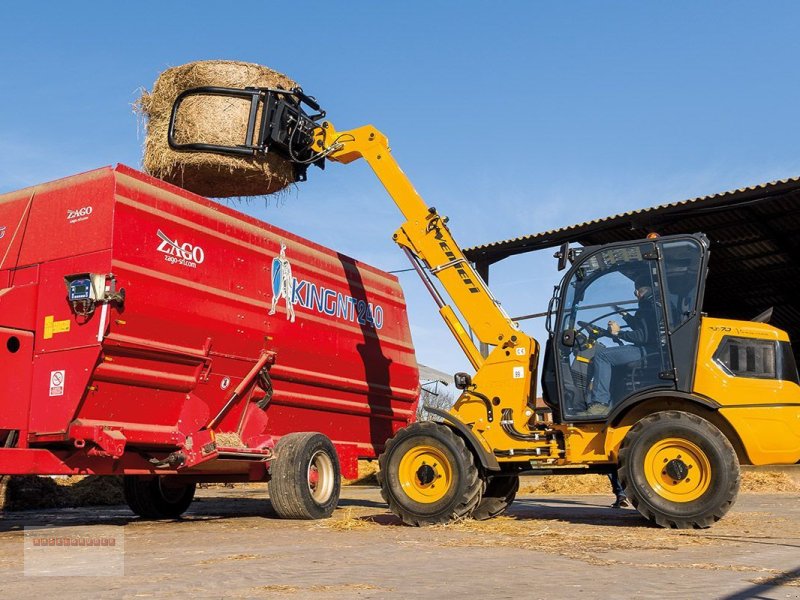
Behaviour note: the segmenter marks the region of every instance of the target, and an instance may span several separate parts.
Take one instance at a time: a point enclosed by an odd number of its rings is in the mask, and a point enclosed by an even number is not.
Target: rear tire
[[[321,433],[303,432],[289,434],[282,437],[275,446],[275,456],[270,467],[271,477],[269,485],[269,492],[272,505],[279,517],[287,519],[320,519],[330,517],[338,503],[341,485],[341,477],[338,456],[331,441]]]
[[[519,488],[520,482],[518,476],[488,476],[486,486],[481,501],[472,513],[472,518],[476,520],[486,520],[498,516],[507,510],[514,500]]]
[[[176,478],[153,477],[143,476],[125,476],[123,484],[124,497],[128,505],[133,512],[144,519],[174,519],[180,517],[188,508],[193,501],[196,488],[196,483],[182,483]]]
[[[723,517],[732,505],[738,493],[740,478],[739,462],[731,443],[713,424],[696,415],[680,411],[663,411],[645,417],[633,426],[623,441],[619,456],[619,478],[627,496],[641,514],[661,527],[678,529],[707,528]]]
[[[463,440],[445,425],[427,421],[412,424],[400,430],[386,445],[386,449],[379,459],[380,469],[378,475],[382,495],[391,510],[407,525],[418,526],[446,523],[461,518],[469,517],[481,500],[483,485],[472,455]]]

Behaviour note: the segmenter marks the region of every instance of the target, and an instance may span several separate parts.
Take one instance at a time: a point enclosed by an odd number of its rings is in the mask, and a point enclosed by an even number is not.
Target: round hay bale
[[[178,94],[190,88],[209,86],[240,88],[251,87],[294,88],[298,85],[286,76],[261,65],[232,61],[199,61],[168,69],[158,77],[151,92],[144,91],[137,104],[146,126],[143,166],[149,174],[199,194],[216,198],[267,195],[283,189],[295,181],[293,164],[274,153],[253,157],[225,155],[202,152],[180,152],[168,147],[167,134],[172,106]],[[176,119],[175,136],[178,143],[204,143],[226,145],[244,144],[250,103],[247,99],[204,96],[184,99]]]

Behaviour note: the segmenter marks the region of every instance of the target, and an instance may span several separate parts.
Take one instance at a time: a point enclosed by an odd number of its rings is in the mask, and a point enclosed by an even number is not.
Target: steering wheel
[[[617,337],[611,335],[606,329],[602,329],[590,322],[580,321],[575,321],[579,329],[584,329],[588,334],[591,341],[597,340],[599,337],[606,336],[612,338],[620,347],[624,343]]]
[[[576,323],[578,329],[582,329],[586,331],[588,335],[591,340],[595,340],[604,335],[608,335],[607,331],[604,330],[596,326],[592,323],[578,320]]]

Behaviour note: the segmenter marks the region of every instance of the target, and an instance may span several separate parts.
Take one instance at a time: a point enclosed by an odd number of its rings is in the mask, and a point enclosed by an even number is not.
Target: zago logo
[[[71,224],[87,220],[93,211],[93,206],[86,206],[76,210],[70,209],[67,210],[67,221]]]
[[[293,277],[291,265],[286,256],[286,246],[282,242],[279,256],[273,259],[271,277],[273,297],[269,315],[275,314],[278,303],[283,297],[286,307],[286,319],[295,322],[294,304],[313,310],[321,314],[372,327],[381,330],[384,320],[384,311],[381,306],[317,285],[306,280]]]
[[[157,232],[158,237],[162,240],[157,249],[165,255],[165,261],[174,264],[179,264],[191,268],[195,268],[204,262],[205,258],[204,250],[200,246],[196,246],[189,243],[185,243],[181,244],[176,240],[171,239],[159,229]]]

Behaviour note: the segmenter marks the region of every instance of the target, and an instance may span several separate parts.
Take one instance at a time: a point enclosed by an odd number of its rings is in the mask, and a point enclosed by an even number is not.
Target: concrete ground
[[[775,599],[800,598],[800,505],[796,494],[742,494],[729,515],[709,531],[668,531],[650,527],[634,510],[611,510],[608,496],[520,496],[508,516],[480,523],[470,522],[441,527],[416,529],[400,525],[381,502],[378,490],[372,487],[344,487],[340,506],[331,520],[311,522],[278,520],[271,511],[264,486],[200,489],[198,498],[182,521],[140,522],[124,506],[10,513],[0,516],[0,587],[5,597],[114,598],[277,598],[289,600],[309,597],[334,598],[676,598]],[[94,563],[103,576],[36,576],[24,574],[23,529],[32,526],[73,527],[88,537],[110,531],[124,542],[124,576],[113,576],[113,568]],[[70,549],[79,564],[81,549]]]

